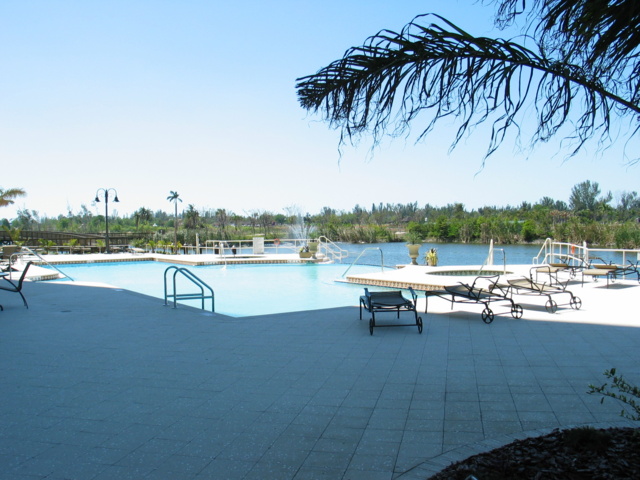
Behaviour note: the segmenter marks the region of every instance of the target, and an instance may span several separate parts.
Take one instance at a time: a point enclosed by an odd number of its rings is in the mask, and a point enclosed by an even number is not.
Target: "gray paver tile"
[[[238,461],[227,459],[215,459],[203,468],[194,478],[200,480],[208,480],[212,479],[229,480],[241,479],[253,468],[254,464],[253,462]]]
[[[370,470],[366,470],[348,469],[345,473],[343,478],[351,480],[390,480],[393,478],[392,474],[386,472]]]
[[[394,466],[396,457],[387,455],[380,455],[364,453],[355,453],[352,458],[348,468],[351,470],[359,470],[366,471],[370,470],[377,471],[388,472],[392,471]]]
[[[251,470],[247,473],[243,480],[262,480],[266,478],[276,480],[291,480],[299,469],[298,465],[293,466],[284,464],[277,462],[274,463],[261,460],[255,464]]]
[[[337,425],[329,425],[324,431],[320,438],[329,439],[334,439],[348,441],[355,441],[359,440],[362,436],[364,430],[360,428],[354,428],[345,426]]]
[[[585,394],[589,383],[603,383],[602,371],[614,365],[626,373],[637,366],[640,328],[607,326],[591,323],[597,304],[583,312],[563,311],[552,317],[541,311],[535,321],[514,322],[500,318],[488,326],[479,321],[475,311],[429,315],[426,336],[410,335],[409,329],[382,329],[372,337],[357,321],[357,309],[349,308],[241,319],[206,316],[189,309],[163,309],[146,297],[93,288],[70,287],[73,298],[63,298],[60,285],[35,284],[30,295],[30,309],[11,311],[16,320],[0,322],[3,345],[0,361],[12,366],[0,376],[0,462],[13,466],[16,476],[43,478],[161,478],[164,471],[174,470],[173,480],[224,478],[298,478],[422,479],[476,448],[493,449],[500,439],[512,439],[557,427],[597,422],[620,422],[619,405]],[[298,327],[301,322],[321,324],[312,337]],[[51,302],[73,305],[68,307],[50,309]],[[585,292],[583,296],[597,297],[607,292]],[[604,309],[618,308],[618,303],[604,302]]]

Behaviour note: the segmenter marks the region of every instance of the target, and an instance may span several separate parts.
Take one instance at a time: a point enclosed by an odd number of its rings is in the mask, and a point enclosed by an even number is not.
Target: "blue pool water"
[[[334,264],[330,265],[300,264],[296,265],[256,265],[202,266],[187,267],[187,269],[205,282],[215,291],[215,312],[237,317],[357,305],[363,287],[336,282],[346,269],[346,265]],[[164,272],[171,264],[146,261],[114,263],[65,265],[60,268],[75,280],[100,282],[163,299],[164,291]],[[178,293],[199,291],[178,274]],[[349,273],[371,272],[372,267],[354,267]],[[190,301],[185,303],[199,307],[201,302]],[[168,276],[168,284],[171,289],[172,271]],[[207,301],[204,308],[209,309],[211,304]]]
[[[358,245],[344,244],[340,245],[349,251],[349,257],[341,264],[320,265],[312,264],[278,265],[241,265],[188,267],[188,269],[212,287],[215,293],[215,312],[237,317],[269,314],[356,305],[364,287],[337,282],[360,253],[364,252],[357,264],[351,268],[348,273],[362,273],[380,271],[381,258],[386,266],[410,263],[406,247],[403,243]],[[170,263],[146,262],[133,262],[65,265],[60,268],[77,281],[100,282],[163,299],[164,285],[164,272]],[[488,252],[488,245],[439,244],[435,245],[425,245],[421,248],[421,256],[432,246],[438,248],[441,265],[481,265]],[[539,250],[536,246],[506,246],[505,251],[507,263],[529,263]],[[180,292],[196,290],[185,282],[178,284]],[[496,251],[495,264],[502,264],[502,254]],[[199,302],[187,302],[191,305],[200,306]]]

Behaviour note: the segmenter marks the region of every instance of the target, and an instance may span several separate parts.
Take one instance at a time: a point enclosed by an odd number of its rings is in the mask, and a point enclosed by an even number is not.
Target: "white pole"
[[[489,254],[487,258],[487,265],[494,265],[494,242],[492,238],[490,241],[489,252]]]

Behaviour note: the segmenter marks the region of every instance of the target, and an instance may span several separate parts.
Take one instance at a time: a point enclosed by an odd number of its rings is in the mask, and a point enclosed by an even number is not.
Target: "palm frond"
[[[530,24],[534,26],[534,34],[549,56],[562,59],[577,65],[582,65],[592,71],[593,75],[612,83],[616,83],[629,92],[623,95],[637,105],[640,88],[640,2],[636,0],[538,0],[526,2],[526,0],[483,0],[484,4],[497,3],[496,24],[502,28],[512,24],[516,17],[526,13]]]
[[[14,199],[21,196],[25,196],[26,194],[25,190],[21,188],[16,188],[4,189],[0,188],[0,207],[6,206],[14,204]]]
[[[384,30],[369,38],[363,46],[350,48],[344,56],[316,73],[297,79],[298,98],[303,108],[315,113],[321,113],[331,126],[341,130],[341,142],[368,131],[373,135],[375,145],[384,134],[404,133],[422,112],[431,116],[419,136],[419,140],[432,131],[437,122],[447,117],[455,117],[460,123],[452,147],[473,127],[488,120],[493,122],[486,157],[495,152],[511,129],[519,130],[520,113],[531,104],[536,110],[538,125],[531,142],[546,141],[564,127],[574,128],[571,137],[576,143],[574,154],[589,139],[598,134],[607,137],[614,105],[640,114],[639,106],[619,96],[583,67],[552,59],[510,40],[475,37],[435,14],[438,23],[421,25],[426,16],[418,16],[399,33]]]

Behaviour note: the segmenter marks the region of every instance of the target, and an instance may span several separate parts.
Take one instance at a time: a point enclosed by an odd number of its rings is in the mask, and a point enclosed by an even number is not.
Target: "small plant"
[[[422,242],[422,238],[420,234],[418,232],[414,231],[409,231],[407,235],[407,240],[408,244],[415,245],[420,245]]]
[[[611,386],[607,383],[600,386],[589,385],[589,394],[598,394],[602,395],[601,403],[604,402],[605,397],[613,398],[629,406],[634,413],[631,413],[624,408],[621,410],[620,416],[636,421],[640,421],[640,388],[634,385],[629,384],[621,375],[616,375],[616,369],[612,368],[604,372],[604,376],[612,381]],[[612,392],[611,388],[617,390]]]
[[[51,240],[40,239],[40,245],[41,245],[43,249],[45,254],[49,254],[51,250],[55,245],[55,241]]]
[[[69,251],[70,255],[79,245],[79,243],[78,239],[74,238],[73,238],[64,244],[69,247]]]
[[[426,263],[430,266],[437,266],[438,262],[438,256],[437,249],[435,248],[430,248],[425,255],[425,257]]]
[[[5,230],[9,236],[13,244],[22,246],[21,245],[25,242],[20,242],[21,235],[22,229],[20,228],[10,228],[6,226],[3,225],[3,230]]]

